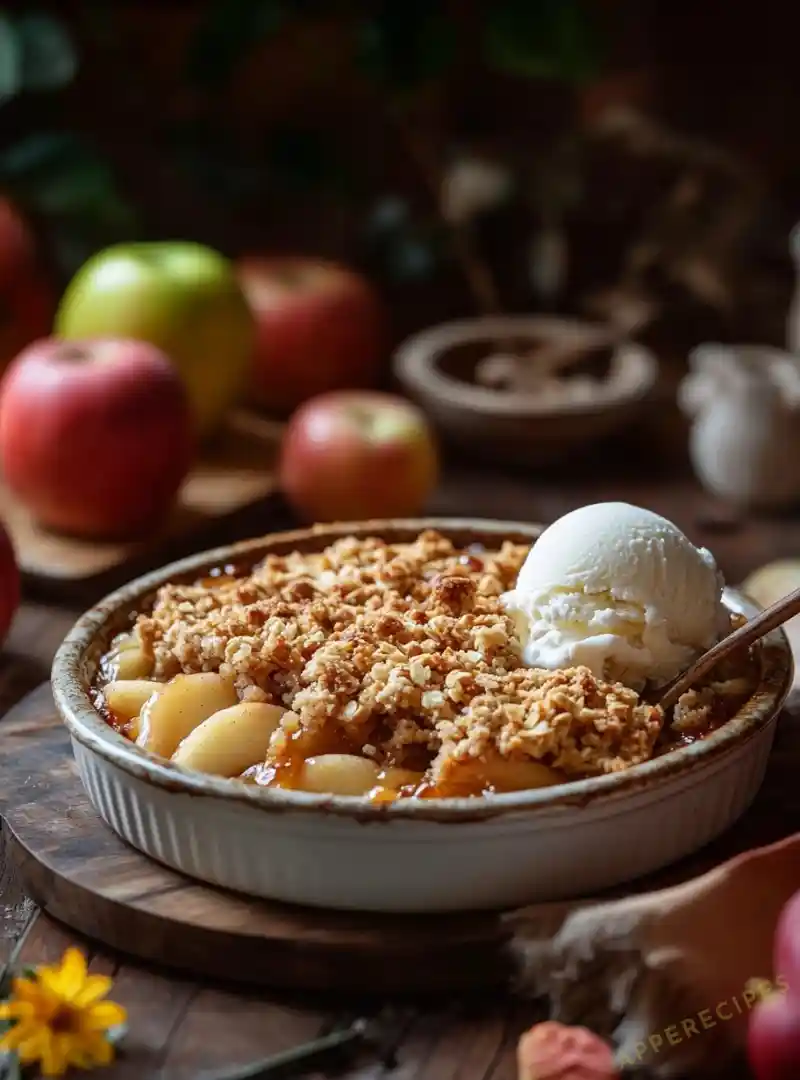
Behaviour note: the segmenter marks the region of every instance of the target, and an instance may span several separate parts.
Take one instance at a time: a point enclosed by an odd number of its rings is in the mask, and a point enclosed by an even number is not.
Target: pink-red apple
[[[785,993],[778,993],[758,1004],[750,1015],[748,1027],[748,1057],[756,1080],[798,1080],[800,1076],[800,1003]]]
[[[424,413],[408,401],[395,395],[368,391],[338,391],[318,396],[301,406],[291,417],[283,438],[280,462],[280,482],[289,501],[307,521],[326,521],[414,515],[422,509],[438,479],[438,457],[436,445]]]
[[[800,888],[782,909],[777,925],[774,944],[774,964],[776,972],[784,980],[788,993],[798,1001],[798,1013],[800,1013]]]
[[[9,535],[5,528],[0,523],[0,642],[5,640],[20,602],[21,589],[20,574],[13,545]]]
[[[613,1052],[610,1046],[590,1030],[582,1027],[570,1027],[554,1021],[546,1021],[536,1025],[524,1033],[517,1042],[517,1080],[607,1080],[619,1080],[619,1072],[615,1066]]]
[[[0,384],[0,464],[8,486],[41,525],[56,531],[89,538],[134,538],[156,526],[170,508],[193,459],[194,432],[186,390],[171,361],[157,348],[141,341],[102,339],[74,342],[45,339],[31,345],[13,361]]]
[[[800,1076],[800,890],[784,906],[779,917],[774,940],[774,963],[776,992],[764,1001],[759,1002],[749,1017],[748,1032],[748,1052],[752,1068],[757,1080],[797,1080]]]
[[[273,413],[286,414],[306,400],[318,394],[338,389],[374,387],[387,344],[385,309],[376,291],[364,277],[339,264],[303,257],[250,257],[239,259],[236,274],[257,321],[257,342],[252,381],[253,402]]]

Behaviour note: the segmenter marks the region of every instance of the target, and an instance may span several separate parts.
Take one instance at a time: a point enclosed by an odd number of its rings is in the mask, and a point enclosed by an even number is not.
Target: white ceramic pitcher
[[[699,481],[714,495],[742,507],[778,509],[800,504],[800,358],[767,346],[733,346],[711,343],[698,346],[689,356],[690,371],[679,388],[679,405],[692,421],[689,444],[690,458]]]

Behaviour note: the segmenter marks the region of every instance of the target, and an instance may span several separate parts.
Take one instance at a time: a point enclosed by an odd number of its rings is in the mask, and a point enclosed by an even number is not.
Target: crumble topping
[[[462,551],[436,532],[426,531],[409,544],[388,544],[378,539],[341,539],[319,554],[270,555],[245,578],[212,577],[197,585],[171,584],[160,588],[152,613],[138,617],[138,634],[160,680],[181,673],[215,671],[234,679],[240,699],[274,703],[292,710],[273,735],[267,761],[279,761],[300,748],[304,755],[341,751],[360,753],[380,764],[425,771],[433,785],[444,783],[458,764],[495,759],[541,762],[572,778],[621,770],[651,758],[664,722],[662,711],[641,701],[635,690],[595,678],[586,667],[552,671],[523,667],[520,640],[498,599],[515,581],[529,548],[506,542],[497,552]],[[686,717],[695,714],[686,702]]]

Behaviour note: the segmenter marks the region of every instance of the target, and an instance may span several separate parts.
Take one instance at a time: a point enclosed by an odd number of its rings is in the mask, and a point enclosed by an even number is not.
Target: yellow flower
[[[0,1018],[12,1021],[13,1025],[0,1040],[0,1051],[16,1052],[23,1066],[39,1062],[43,1076],[62,1076],[71,1065],[86,1069],[111,1063],[114,1055],[113,1047],[107,1036],[108,1029],[124,1023],[126,1016],[124,1007],[103,999],[111,987],[112,981],[108,976],[88,974],[85,958],[78,949],[68,948],[58,966],[39,966],[31,977],[14,977],[10,999],[0,1005]]]

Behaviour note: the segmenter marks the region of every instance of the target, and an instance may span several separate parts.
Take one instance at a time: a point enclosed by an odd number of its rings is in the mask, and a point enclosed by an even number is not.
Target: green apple
[[[95,338],[128,338],[147,341],[161,349],[173,362],[185,383],[199,435],[210,435],[242,392],[249,376],[255,341],[255,321],[229,261],[216,251],[194,242],[172,241],[113,245],[91,257],[76,274],[65,291],[55,319],[55,335],[68,340]]]

